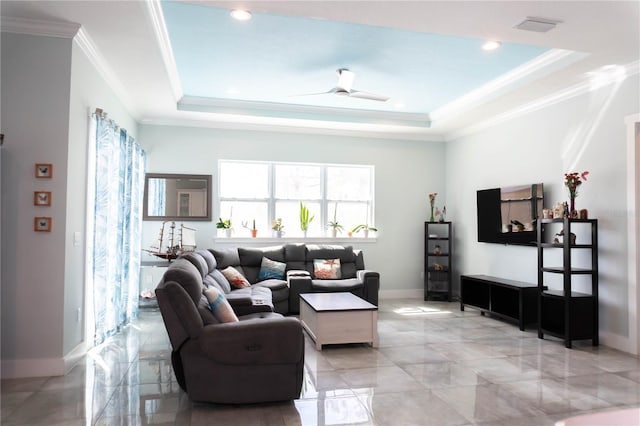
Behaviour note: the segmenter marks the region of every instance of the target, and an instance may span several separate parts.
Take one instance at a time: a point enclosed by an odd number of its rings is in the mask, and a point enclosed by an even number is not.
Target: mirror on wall
[[[194,221],[210,221],[212,214],[211,187],[212,179],[210,175],[169,174],[152,173],[147,173],[145,177],[143,214],[143,220],[153,220],[162,221],[171,220]]]

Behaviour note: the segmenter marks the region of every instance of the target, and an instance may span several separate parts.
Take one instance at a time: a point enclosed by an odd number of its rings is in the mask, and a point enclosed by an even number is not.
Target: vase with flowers
[[[589,173],[587,170],[581,173],[577,172],[565,173],[565,178],[564,185],[568,188],[570,197],[569,214],[571,218],[577,218],[577,212],[575,208],[575,199],[578,194],[578,187],[586,180]]]
[[[437,193],[430,193],[429,195],[430,209],[430,217],[429,221],[431,222],[435,222],[435,218],[434,213],[435,204],[436,196],[439,194]]]

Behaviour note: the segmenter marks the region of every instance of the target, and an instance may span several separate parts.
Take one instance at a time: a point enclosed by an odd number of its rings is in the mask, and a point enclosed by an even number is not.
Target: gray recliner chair
[[[219,323],[209,309],[207,300],[203,293],[202,276],[195,266],[186,260],[179,259],[171,265],[156,290],[157,300],[172,347],[172,363],[178,383],[192,401],[222,403],[252,403],[291,400],[299,397],[303,378],[304,352],[304,339],[301,325],[298,319],[271,312],[261,312],[239,317],[239,322]]]

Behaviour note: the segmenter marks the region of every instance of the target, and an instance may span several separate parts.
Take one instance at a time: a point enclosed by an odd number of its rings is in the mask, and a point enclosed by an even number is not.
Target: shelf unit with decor
[[[425,222],[424,249],[424,300],[445,299],[450,302],[452,299],[451,272],[452,274],[452,256],[453,252],[452,239],[452,222],[446,221],[444,222]]]
[[[538,337],[542,339],[546,334],[563,339],[566,348],[572,348],[572,340],[582,340],[591,339],[593,347],[599,345],[598,282],[598,222],[594,219],[539,219],[537,225],[538,279],[538,292],[539,296],[538,311]],[[553,259],[558,264],[548,265],[545,258],[548,251],[560,251],[561,259]],[[544,234],[548,240],[555,230],[562,230],[562,241],[544,242]],[[550,284],[553,275],[561,277],[562,288],[555,288]],[[581,291],[576,291],[576,279],[580,276],[585,277]],[[591,264],[586,267],[576,267],[577,261]],[[587,252],[586,256],[577,254],[579,252]],[[572,232],[577,236],[572,242]]]

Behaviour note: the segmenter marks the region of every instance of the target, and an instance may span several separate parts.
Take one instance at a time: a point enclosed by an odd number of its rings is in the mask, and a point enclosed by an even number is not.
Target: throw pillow
[[[314,259],[314,276],[318,279],[341,279],[341,274],[340,259]]]
[[[224,276],[234,288],[241,288],[250,287],[250,283],[248,281],[238,270],[231,266],[230,266],[221,271]]]
[[[260,281],[268,279],[284,279],[284,275],[286,264],[281,262],[274,261],[263,256],[261,264],[261,268],[259,272],[258,278]]]
[[[209,303],[210,309],[217,320],[222,323],[231,322],[237,322],[239,321],[231,306],[222,293],[216,287],[211,287],[203,291]]]

